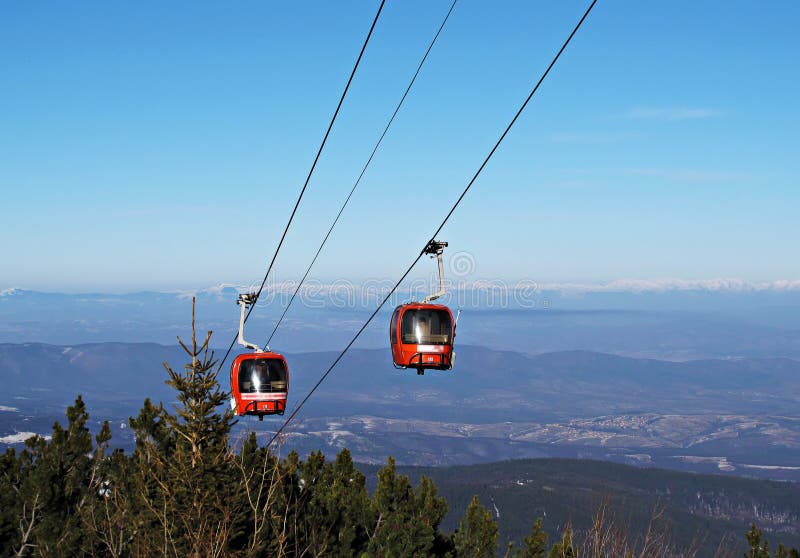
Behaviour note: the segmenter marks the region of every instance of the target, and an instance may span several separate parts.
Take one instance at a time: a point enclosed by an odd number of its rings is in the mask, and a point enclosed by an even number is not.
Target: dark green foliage
[[[144,541],[144,547],[171,556],[197,556],[223,553],[227,550],[236,511],[234,495],[237,481],[228,444],[233,415],[229,409],[221,414],[217,410],[227,402],[227,396],[220,388],[216,378],[214,354],[208,349],[211,332],[200,345],[195,336],[193,311],[191,344],[187,345],[178,339],[189,359],[182,372],[176,372],[168,364],[164,364],[169,376],[167,383],[176,390],[178,403],[172,413],[147,401],[136,419],[131,419],[130,424],[136,435],[136,447],[131,457],[132,465],[133,492],[125,497],[128,515],[135,522],[138,541]],[[110,489],[115,492],[118,484],[112,483]]]
[[[542,519],[538,517],[531,532],[524,540],[525,547],[521,555],[522,558],[545,558],[548,546],[547,545],[548,535],[542,528]]]
[[[769,549],[769,543],[767,539],[763,537],[762,531],[752,524],[750,529],[745,535],[749,548],[749,552],[745,554],[745,558],[772,558]],[[775,553],[773,558],[800,558],[800,552],[795,548],[786,548],[783,544],[779,544],[778,548]]]
[[[762,531],[753,524],[750,531],[745,534],[745,536],[750,547],[750,552],[745,555],[745,558],[771,558],[769,550],[769,544],[767,540],[763,538],[763,546],[762,543]]]
[[[18,458],[14,449],[10,447],[0,458],[0,556],[9,556],[14,554],[13,548],[18,542],[18,531],[17,522],[20,516],[20,501],[18,489],[21,483],[21,459]]]
[[[572,529],[568,526],[564,530],[560,541],[553,545],[548,555],[548,558],[575,558],[577,555],[573,540],[573,536]]]
[[[16,550],[35,547],[38,553],[49,555],[73,555],[79,553],[83,543],[83,531],[81,523],[81,512],[90,495],[88,489],[92,468],[92,437],[85,425],[88,419],[84,402],[79,395],[74,405],[67,409],[68,427],[64,428],[58,423],[54,424],[50,441],[38,436],[28,440],[20,456],[20,482],[17,487],[19,500],[17,508],[24,526],[19,530]]]
[[[438,497],[436,488],[430,479],[423,477],[418,488],[414,492],[408,477],[396,474],[394,459],[390,457],[386,466],[378,472],[378,485],[374,493],[371,504],[372,514],[372,526],[367,552],[372,555],[391,556],[430,556],[435,546],[444,544],[441,540],[437,541],[438,526],[447,511],[447,505],[443,498]]]
[[[655,535],[665,532],[671,544],[680,548],[692,545],[698,550],[696,556],[713,556],[723,540],[723,547],[732,553],[723,555],[740,557],[748,546],[743,534],[749,527],[753,508],[785,518],[758,525],[766,532],[774,528],[779,534],[770,535],[770,551],[774,553],[778,540],[789,546],[800,547],[795,518],[800,514],[800,487],[793,483],[771,482],[730,476],[704,475],[647,468],[637,468],[614,463],[569,459],[532,459],[449,467],[422,467],[398,466],[398,473],[407,474],[414,483],[424,474],[433,478],[440,494],[446,497],[451,511],[441,524],[443,531],[455,531],[473,495],[477,494],[482,502],[494,501],[501,512],[499,541],[504,546],[509,541],[521,542],[529,534],[537,517],[542,517],[542,529],[550,534],[549,545],[558,541],[565,524],[570,523],[582,544],[584,533],[591,529],[599,504],[606,501],[614,529],[625,532],[631,549],[639,549],[648,531],[654,510],[664,508],[660,518],[654,525]],[[375,467],[360,465],[369,480],[374,478]],[[714,510],[706,515],[697,505]],[[514,545],[520,551],[523,545]]]
[[[352,556],[355,551],[364,548],[368,539],[366,528],[370,518],[370,503],[363,474],[356,470],[349,453],[345,448],[337,457],[335,463],[326,463],[322,453],[312,453],[306,462],[299,465],[302,488],[298,504],[294,509],[302,532],[298,538],[304,541],[312,555],[341,556]]]
[[[497,525],[493,520],[491,512],[480,504],[478,497],[474,496],[454,536],[454,540],[456,552],[459,557],[463,556],[471,558],[491,558],[496,554],[498,534]]]

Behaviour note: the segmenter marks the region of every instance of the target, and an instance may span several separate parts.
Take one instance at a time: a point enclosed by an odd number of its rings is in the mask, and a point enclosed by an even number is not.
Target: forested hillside
[[[601,461],[569,459],[525,459],[467,466],[439,467],[398,467],[398,472],[408,475],[414,483],[424,475],[433,479],[441,495],[447,498],[450,511],[441,524],[444,530],[455,529],[461,516],[475,494],[489,508],[498,524],[501,543],[521,540],[529,533],[531,524],[541,517],[543,530],[557,534],[567,523],[580,533],[590,530],[599,510],[603,508],[607,521],[614,523],[631,538],[645,538],[653,516],[659,515],[658,525],[668,531],[670,540],[680,547],[697,547],[699,556],[713,555],[723,540],[731,544],[731,548],[743,550],[745,541],[741,536],[753,520],[772,537],[797,547],[800,542],[800,484],[764,481],[729,476],[692,474],[652,468],[642,468]],[[359,466],[367,475],[368,488],[373,488],[377,467]]]

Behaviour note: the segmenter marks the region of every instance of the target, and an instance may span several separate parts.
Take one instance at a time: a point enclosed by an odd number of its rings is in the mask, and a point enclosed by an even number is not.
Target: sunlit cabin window
[[[283,361],[279,359],[250,359],[242,362],[240,367],[239,376],[239,388],[241,393],[258,393],[281,392],[287,391],[287,375],[285,366]]]
[[[408,310],[403,314],[401,327],[402,343],[407,344],[438,345],[450,345],[452,341],[452,322],[450,314],[444,310],[416,309],[418,310]]]

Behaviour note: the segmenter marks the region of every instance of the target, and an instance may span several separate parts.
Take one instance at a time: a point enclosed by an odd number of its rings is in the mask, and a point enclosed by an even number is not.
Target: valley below
[[[333,453],[346,446],[358,462],[380,464],[391,454],[401,465],[418,466],[464,465],[509,459],[556,457],[606,460],[630,465],[800,482],[800,387],[800,362],[789,359],[738,359],[671,362],[578,351],[529,355],[465,345],[459,349],[458,369],[448,372],[429,372],[424,376],[392,369],[383,350],[359,349],[349,354],[282,435],[282,451]],[[6,388],[0,397],[0,446],[20,445],[29,434],[48,434],[55,420],[64,421],[64,410],[80,392],[88,406],[95,429],[106,419],[111,423],[114,445],[129,448],[134,444],[126,421],[137,414],[145,397],[171,405],[173,396],[162,362],[178,366],[186,358],[179,347],[150,344],[103,343],[69,346],[30,344],[0,344],[0,374]],[[321,352],[289,355],[292,375],[289,409],[293,409],[336,354]],[[253,432],[266,442],[283,422],[283,417],[241,417],[234,427],[234,438]]]
[[[604,460],[644,467],[659,467],[685,471],[726,474],[778,480],[800,481],[800,464],[798,458],[800,443],[800,422],[797,418],[732,416],[624,415],[569,420],[563,423],[450,423],[421,420],[389,419],[374,416],[326,417],[302,420],[285,436],[285,447],[304,453],[318,449],[331,452],[346,446],[359,462],[382,463],[385,455],[392,455],[400,463],[410,465],[453,465],[488,462],[503,459],[562,457]]]

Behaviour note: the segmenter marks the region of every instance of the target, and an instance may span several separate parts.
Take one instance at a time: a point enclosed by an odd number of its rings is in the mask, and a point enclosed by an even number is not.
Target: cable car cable
[[[332,129],[362,58],[383,8],[386,0],[382,0],[372,23],[339,101],[304,183],[279,242],[273,255],[263,279],[255,295],[255,300],[245,316],[245,323],[253,311],[257,301],[261,294],[296,213]],[[220,371],[236,342],[237,336],[235,335],[218,367],[217,372]]]
[[[445,225],[461,202],[466,194],[474,183],[538,89],[593,8],[598,0],[593,0],[534,87],[478,169],[431,238],[435,238]],[[311,396],[322,383],[382,308],[394,292],[405,279],[425,253],[423,249],[374,311],[303,399],[273,436],[267,446],[271,445],[293,419]]]
[[[356,189],[359,185],[382,142],[414,84],[423,66],[453,10],[458,0],[453,0],[450,7],[417,67],[415,72],[405,91],[377,141],[361,171],[319,247],[316,253],[291,297],[280,318],[274,327],[265,345],[269,345],[301,288],[343,213]]]

